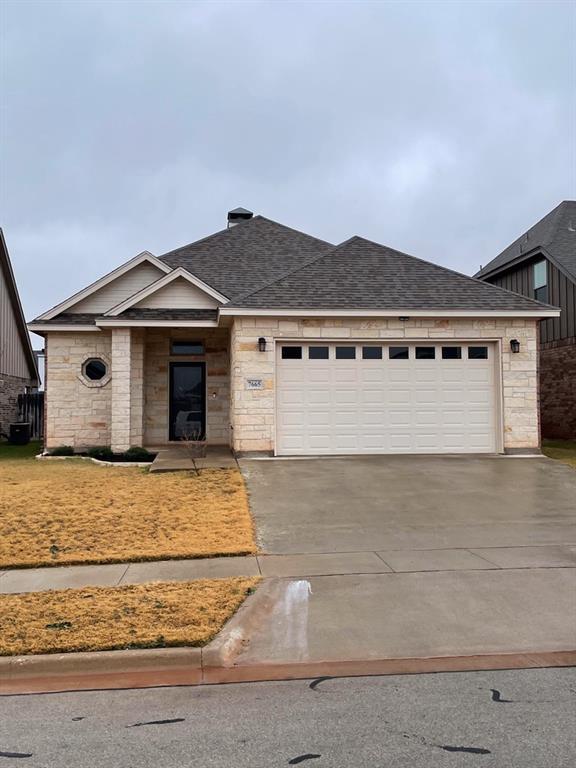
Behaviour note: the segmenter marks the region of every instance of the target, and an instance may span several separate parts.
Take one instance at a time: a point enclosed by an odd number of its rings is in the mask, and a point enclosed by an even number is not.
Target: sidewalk
[[[54,589],[81,588],[87,586],[114,586],[147,582],[260,575],[266,578],[295,578],[373,574],[429,573],[475,571],[576,568],[576,548],[572,546],[540,546],[536,547],[498,547],[477,549],[450,549],[367,551],[328,553],[218,557],[197,559],[24,569],[0,571],[0,595]]]

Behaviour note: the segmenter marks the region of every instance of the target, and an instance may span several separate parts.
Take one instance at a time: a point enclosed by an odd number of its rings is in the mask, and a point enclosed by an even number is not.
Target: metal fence
[[[29,422],[31,426],[31,439],[42,439],[44,428],[44,392],[19,394],[18,401],[19,416],[22,421]]]

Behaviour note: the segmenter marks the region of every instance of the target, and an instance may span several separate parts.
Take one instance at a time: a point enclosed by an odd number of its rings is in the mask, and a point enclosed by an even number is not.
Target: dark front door
[[[170,441],[183,440],[204,440],[206,429],[205,367],[205,363],[197,362],[192,363],[182,362],[172,362],[170,366],[170,391],[169,416],[170,422],[169,435]]]

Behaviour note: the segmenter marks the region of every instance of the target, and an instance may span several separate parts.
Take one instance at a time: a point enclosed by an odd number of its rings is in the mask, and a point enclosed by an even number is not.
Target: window
[[[468,348],[468,359],[488,359],[488,348],[485,346],[472,346]]]
[[[283,346],[281,354],[282,359],[302,359],[302,346]]]
[[[83,373],[85,377],[91,381],[101,381],[106,375],[107,371],[107,367],[104,361],[98,358],[86,360],[83,366]]]
[[[442,359],[461,359],[462,355],[461,347],[446,347],[442,346]]]
[[[188,341],[171,341],[171,355],[204,355],[204,346],[202,342]]]
[[[416,347],[416,353],[415,355],[416,359],[435,359],[435,347]]]
[[[336,346],[336,359],[356,359],[356,351],[355,347],[351,346]]]
[[[547,264],[546,260],[541,260],[533,265],[534,298],[543,302],[548,302],[547,271]]]
[[[316,359],[314,360],[323,359],[329,359],[329,346],[309,346],[309,359]]]
[[[330,351],[328,347],[308,347],[308,356],[310,360],[327,360],[330,356]]]
[[[409,347],[402,347],[390,346],[389,349],[389,359],[409,359]]]
[[[362,355],[363,359],[382,359],[382,347],[378,346],[364,346],[362,349]]]

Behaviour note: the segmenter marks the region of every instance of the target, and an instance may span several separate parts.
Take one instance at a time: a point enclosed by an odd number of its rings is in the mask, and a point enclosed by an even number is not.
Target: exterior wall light
[[[259,337],[258,342],[258,348],[260,352],[265,352],[266,350],[266,345],[267,343],[265,338],[263,337]]]
[[[400,321],[409,321],[410,319],[410,317],[406,316],[401,316],[397,319]]]
[[[520,343],[517,339],[512,339],[510,342],[511,353],[519,353],[520,349]]]

